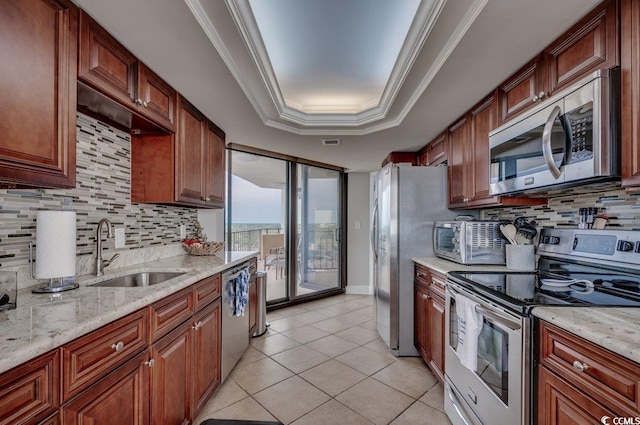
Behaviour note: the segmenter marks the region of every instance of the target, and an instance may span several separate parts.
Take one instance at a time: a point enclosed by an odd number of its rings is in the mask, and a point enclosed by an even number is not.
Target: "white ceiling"
[[[283,119],[267,88],[226,2],[219,0],[74,0],[138,57],[173,86],[226,132],[228,141],[344,167],[351,171],[374,171],[390,151],[416,150],[430,140],[568,28],[596,4],[598,0],[450,0],[445,2],[426,39],[382,120],[354,123],[348,128],[332,124],[311,126]],[[338,146],[322,146],[321,138],[339,136],[343,143]],[[212,26],[201,25],[203,15],[211,20]],[[194,7],[202,12],[198,20],[192,11]],[[273,0],[259,0],[267,4]]]

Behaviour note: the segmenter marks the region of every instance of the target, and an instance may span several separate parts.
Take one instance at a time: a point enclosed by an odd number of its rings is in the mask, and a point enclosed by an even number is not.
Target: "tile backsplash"
[[[95,256],[97,222],[103,218],[108,218],[116,228],[125,228],[125,250],[163,246],[179,242],[179,225],[186,224],[188,235],[193,232],[193,224],[197,218],[197,211],[193,209],[161,205],[130,203],[130,187],[131,141],[128,133],[118,130],[90,117],[79,113],[77,117],[77,183],[75,189],[54,189],[0,190],[0,267],[22,266],[28,263],[28,245],[32,240],[35,244],[36,214],[37,209],[72,210],[77,211],[77,256],[90,255]],[[103,249],[107,258],[114,249],[114,238],[106,240],[106,231],[103,230]]]
[[[512,220],[517,217],[522,216],[531,220],[535,219],[540,227],[577,227],[579,222],[578,212],[579,208],[598,207],[600,213],[609,216],[608,228],[635,230],[640,230],[640,192],[623,190],[618,183],[610,183],[606,185],[567,189],[549,193],[550,197],[547,205],[524,207],[498,208],[482,210],[482,218],[490,220]]]

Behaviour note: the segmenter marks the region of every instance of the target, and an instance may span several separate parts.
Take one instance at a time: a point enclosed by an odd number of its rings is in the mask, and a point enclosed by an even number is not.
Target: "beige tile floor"
[[[217,391],[196,420],[196,425],[209,418],[279,421],[285,424],[304,425],[366,424],[419,425],[446,425],[451,423],[443,412],[443,388],[420,358],[398,358],[392,355],[375,330],[373,296],[340,295],[269,313],[270,330],[263,337],[255,338],[229,377]]]

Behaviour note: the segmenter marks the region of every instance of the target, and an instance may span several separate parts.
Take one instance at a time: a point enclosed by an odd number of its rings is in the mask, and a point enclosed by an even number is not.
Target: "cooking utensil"
[[[517,232],[517,231],[516,227],[512,224],[501,224],[500,226],[500,230],[503,235],[508,242],[515,245],[517,244],[515,239]]]
[[[526,217],[517,217],[514,221],[513,223],[517,229],[527,224],[527,222]]]
[[[526,224],[518,228],[517,233],[521,235],[526,239],[529,240],[533,240],[537,234],[537,230],[534,226],[527,224]]]

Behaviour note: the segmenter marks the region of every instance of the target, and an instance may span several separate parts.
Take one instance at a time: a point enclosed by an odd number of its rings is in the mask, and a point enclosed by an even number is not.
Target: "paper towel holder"
[[[79,287],[79,284],[75,282],[75,277],[62,277],[60,278],[50,278],[47,283],[32,289],[32,293],[55,293],[75,289]],[[33,242],[29,242],[29,262],[31,269],[31,278],[35,280],[33,252]]]

